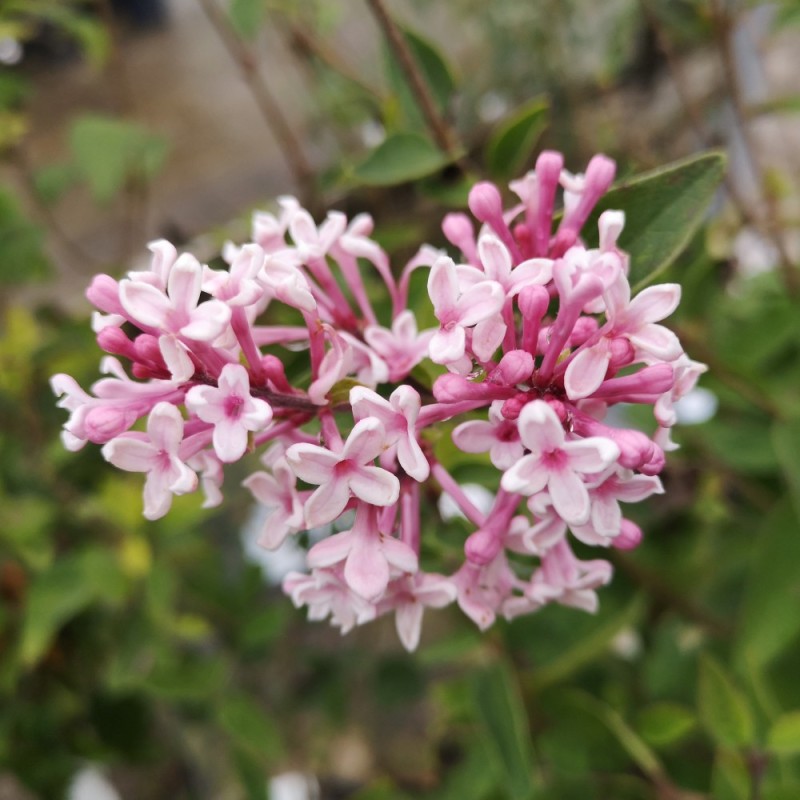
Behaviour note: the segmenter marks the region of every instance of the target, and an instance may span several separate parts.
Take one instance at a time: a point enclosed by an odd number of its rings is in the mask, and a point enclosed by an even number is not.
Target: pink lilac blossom
[[[225,269],[213,269],[162,240],[151,244],[151,266],[120,279],[97,275],[86,293],[96,309],[93,324],[107,376],[85,391],[68,375],[54,375],[51,386],[69,415],[62,437],[69,450],[99,443],[105,458],[120,469],[145,473],[144,515],[153,520],[166,514],[175,495],[203,489],[206,508],[222,503],[224,469],[255,451],[263,463],[243,481],[255,501],[270,509],[258,542],[268,550],[314,527],[307,574],[290,573],[283,590],[315,620],[327,619],[343,631],[392,614],[402,644],[412,651],[420,641],[424,610],[455,604],[481,629],[555,602],[592,612],[612,572],[608,560],[579,558],[573,547],[636,548],[643,533],[620,507],[664,491],[660,479],[676,415],[673,405],[693,388],[706,366],[691,360],[663,321],[680,302],[680,286],[651,286],[632,297],[628,257],[619,244],[626,223],[622,211],[603,211],[594,232],[585,228],[595,206],[614,180],[615,164],[604,156],[594,156],[584,174],[569,174],[559,153],[543,152],[531,172],[509,185],[519,201],[507,209],[499,187],[484,181],[471,189],[468,214],[447,214],[442,232],[459,254],[424,246],[397,271],[372,237],[373,221],[364,213],[351,220],[335,210],[319,225],[294,198],[280,197],[277,213],[256,213],[249,244],[224,246]],[[480,508],[450,470],[462,460],[496,469],[495,487]],[[470,528],[461,547],[446,554],[436,528],[450,523],[436,512],[437,498],[446,496]],[[654,421],[650,433],[609,423],[609,409],[633,403],[653,407]],[[428,268],[426,317],[439,325],[422,331],[409,301],[414,271]],[[388,302],[372,303],[382,285]]]

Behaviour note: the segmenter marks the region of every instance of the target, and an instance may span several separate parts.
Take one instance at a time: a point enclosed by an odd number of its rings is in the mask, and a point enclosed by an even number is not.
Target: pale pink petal
[[[424,482],[429,477],[430,471],[430,465],[415,437],[411,434],[400,438],[397,445],[397,455],[400,465],[407,474],[415,480],[419,482]]]
[[[501,314],[495,314],[489,318],[478,323],[473,330],[471,345],[472,350],[480,361],[489,361],[502,342],[506,331],[506,326]]]
[[[518,426],[522,442],[534,453],[548,453],[559,449],[563,446],[565,439],[565,434],[561,423],[556,414],[548,404],[541,400],[534,400],[523,407],[518,420]]]
[[[429,344],[429,356],[434,363],[444,364],[458,360],[464,355],[466,339],[464,328],[458,325],[448,330],[443,329],[435,333]]]
[[[441,316],[455,308],[459,292],[458,279],[454,262],[449,257],[443,256],[436,260],[431,268],[427,286],[430,299],[433,304],[436,316],[441,319]]]
[[[628,479],[623,482],[618,483],[613,492],[619,500],[632,503],[641,501],[653,494],[662,494],[664,491],[661,481],[657,476],[652,476],[637,474]]]
[[[416,586],[415,593],[425,606],[435,608],[443,608],[456,600],[457,590],[451,580],[440,575],[431,573],[424,574],[418,573],[416,577]]]
[[[197,341],[209,342],[214,340],[224,332],[231,318],[231,308],[225,303],[218,300],[209,300],[196,307],[192,312],[190,322],[180,329],[180,333],[187,338]]]
[[[168,477],[169,483],[168,488],[174,494],[180,495],[193,492],[197,487],[198,480],[196,473],[176,457],[172,457]]]
[[[653,323],[660,321],[672,314],[678,306],[681,296],[681,286],[677,284],[661,284],[647,288],[642,291],[631,301],[626,314],[626,321],[630,323],[634,320],[640,324]]]
[[[173,380],[183,382],[190,380],[194,374],[195,367],[186,347],[173,335],[161,335],[158,340],[159,349],[162,356]]]
[[[384,449],[386,441],[386,434],[383,424],[376,418],[371,417],[356,422],[343,448],[342,458],[353,461],[359,464],[365,464],[374,460]]]
[[[381,534],[380,537],[382,552],[387,562],[394,567],[402,572],[414,574],[418,568],[418,561],[417,556],[411,548],[403,542],[390,536]]]
[[[143,325],[161,329],[166,326],[171,307],[168,299],[165,294],[154,286],[140,281],[122,280],[119,285],[119,293],[120,303],[133,320]]]
[[[483,234],[478,241],[478,251],[480,259],[487,277],[504,285],[510,274],[512,265],[511,257],[507,249],[497,237],[491,234]]]
[[[401,642],[407,651],[412,652],[416,650],[420,639],[424,608],[419,601],[413,599],[398,605],[395,614],[396,629]]]
[[[400,487],[398,478],[386,470],[378,467],[365,466],[356,468],[349,474],[347,479],[350,489],[355,496],[372,505],[381,506],[389,506],[396,502],[399,496]]]
[[[224,417],[215,423],[212,438],[214,449],[220,460],[225,463],[232,463],[240,459],[244,454],[247,448],[248,438],[247,429],[237,421]]]
[[[143,492],[144,506],[143,514],[145,518],[152,521],[163,517],[169,510],[171,506],[173,496],[168,487],[165,485],[161,475],[155,471],[151,471],[147,476],[145,483]]]
[[[502,475],[501,487],[509,492],[521,493],[526,495],[530,495],[540,491],[546,486],[550,472],[542,463],[539,455],[529,455],[522,458]]]
[[[251,475],[242,482],[243,486],[250,490],[256,500],[268,508],[281,507],[283,503],[284,490],[273,476],[263,471],[259,471]]]
[[[594,496],[592,501],[591,520],[592,525],[597,533],[607,537],[611,537],[619,535],[622,517],[619,504],[615,498],[605,495]]]
[[[618,445],[610,439],[605,437],[591,437],[584,439],[579,439],[565,443],[562,448],[568,455],[568,461],[570,469],[583,473],[591,473],[600,472],[608,467],[619,458],[620,452]]]
[[[369,600],[375,599],[381,595],[387,587],[390,576],[389,566],[381,550],[380,543],[377,535],[367,535],[359,537],[357,545],[353,547],[345,563],[344,576],[349,587],[357,594]]]
[[[495,467],[501,470],[505,470],[509,468],[523,456],[524,449],[522,443],[518,441],[507,441],[497,440],[492,446],[490,450],[490,460]]]
[[[569,469],[550,473],[548,484],[549,493],[556,512],[570,525],[583,525],[589,520],[591,507],[589,493],[584,483],[576,473]]]
[[[384,420],[393,418],[396,413],[390,402],[365,386],[357,386],[350,389],[349,401],[353,411],[354,419],[359,421],[368,417],[375,417],[385,424]]]
[[[543,285],[551,281],[553,260],[542,258],[536,258],[520,263],[512,272],[506,286],[508,293],[513,296],[519,293],[524,286],[535,285]]]
[[[156,405],[151,412],[147,422],[147,432],[153,444],[157,449],[169,452],[175,452],[183,438],[184,422],[179,410],[170,403],[162,402]]]
[[[680,357],[683,353],[683,349],[678,338],[672,331],[665,327],[657,324],[647,324],[638,329],[635,333],[629,334],[628,338],[633,345],[660,360],[671,361]]]
[[[331,522],[340,516],[347,504],[350,497],[350,493],[347,480],[340,478],[333,478],[315,490],[306,502],[304,510],[306,523],[309,528],[316,527]]]
[[[452,431],[452,438],[457,447],[466,453],[482,453],[490,450],[498,442],[496,427],[489,422],[481,420],[472,420],[460,424]]]
[[[200,297],[202,280],[202,268],[198,261],[192,256],[188,254],[182,254],[170,270],[167,289],[170,300],[174,309],[187,315],[194,310]]]
[[[337,455],[326,449],[319,446],[307,443],[298,443],[288,448],[286,452],[286,459],[293,471],[300,479],[313,484],[324,484],[333,477],[334,469],[341,460],[341,456]]]
[[[601,384],[605,378],[611,355],[606,339],[602,339],[597,344],[577,353],[567,367],[564,377],[564,384],[568,397],[573,400],[581,399],[590,396]]]
[[[484,281],[469,288],[459,299],[457,303],[460,324],[466,327],[471,326],[497,313],[502,309],[505,298],[505,293],[500,284],[494,281]]]
[[[327,537],[316,544],[309,550],[307,558],[308,566],[313,569],[332,566],[341,562],[347,558],[357,541],[352,531],[344,531]]]
[[[142,434],[134,434],[137,438],[127,435],[117,437],[106,443],[102,448],[101,452],[106,460],[120,469],[133,472],[147,472],[152,468],[158,452],[157,448],[149,441],[138,438]]]

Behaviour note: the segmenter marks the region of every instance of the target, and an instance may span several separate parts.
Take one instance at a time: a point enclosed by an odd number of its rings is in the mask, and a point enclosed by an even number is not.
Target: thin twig
[[[386,38],[387,42],[401,69],[417,102],[431,134],[442,151],[457,159],[464,150],[455,132],[440,113],[428,86],[423,77],[413,56],[403,33],[391,16],[385,6],[383,0],[366,0]]]
[[[89,251],[85,249],[65,232],[49,206],[42,200],[37,189],[26,154],[19,144],[12,152],[12,161],[20,177],[25,194],[32,208],[48,231],[68,254],[70,258],[79,264],[87,264],[94,268],[100,266],[100,260]],[[74,274],[75,270],[68,264],[64,264],[68,272]]]
[[[720,0],[711,0],[712,20],[714,32],[723,66],[725,80],[728,88],[733,112],[742,135],[747,155],[758,179],[760,192],[765,198],[764,183],[764,171],[758,153],[758,147],[753,137],[743,97],[743,92],[733,51],[731,37],[733,22]],[[767,201],[767,214],[763,225],[777,249],[786,289],[790,296],[797,297],[800,293],[800,276],[787,251],[780,230],[776,227],[774,203]]]
[[[209,21],[238,67],[263,117],[274,137],[298,186],[300,194],[305,202],[312,201],[313,179],[313,170],[298,142],[298,138],[273,95],[263,77],[254,56],[232,28],[226,17],[212,0],[200,0],[200,4]]]
[[[670,38],[652,4],[652,0],[640,0],[641,6],[655,34],[658,45],[664,55],[677,93],[694,133],[706,148],[715,145],[714,137],[706,125],[701,107],[696,102],[689,88],[689,84],[681,63]],[[725,173],[723,180],[726,191],[744,223],[758,230],[765,231],[776,248],[787,285],[787,289],[792,293],[796,292],[797,276],[780,234],[769,220],[763,221],[752,209],[751,204],[741,193],[729,174]],[[734,108],[739,104],[738,121],[748,142],[749,134],[742,111],[741,100],[733,97],[736,93],[731,91]],[[751,144],[747,144],[748,150],[752,153]],[[726,75],[727,80],[736,76]],[[732,58],[728,49],[728,59]]]
[[[302,55],[311,56],[317,59],[329,69],[360,88],[364,92],[378,101],[382,100],[382,94],[376,87],[364,80],[357,70],[347,63],[331,48],[307,29],[287,21],[286,27],[289,37],[290,45]]]

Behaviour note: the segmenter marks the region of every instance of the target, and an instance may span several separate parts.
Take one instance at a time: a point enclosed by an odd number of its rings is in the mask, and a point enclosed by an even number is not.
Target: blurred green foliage
[[[673,320],[691,355],[711,365],[703,384],[720,402],[715,416],[705,424],[677,429],[681,449],[671,455],[664,478],[668,493],[634,510],[646,542],[633,554],[613,554],[617,573],[595,617],[558,606],[480,634],[455,611],[429,615],[419,654],[402,653],[388,621],[374,624],[345,638],[304,620],[244,557],[238,533],[247,518],[248,503],[231,474],[225,511],[203,512],[196,497],[178,498],[169,517],[152,524],[141,518],[141,479],[109,470],[96,448],[67,453],[57,439],[63,416],[46,383],[52,373],[68,372],[86,387],[96,375],[97,352],[87,324],[47,305],[30,309],[13,301],[10,286],[47,274],[44,232],[10,191],[0,190],[0,281],[3,285],[0,381],[0,773],[13,775],[40,798],[58,798],[78,767],[89,761],[108,765],[138,800],[223,797],[265,798],[267,775],[298,765],[321,776],[325,798],[467,800],[606,798],[772,800],[800,797],[800,483],[800,314],[778,270],[748,278],[735,272],[702,214],[721,176],[722,159],[712,152],[656,172],[647,182],[622,181],[607,203],[627,208],[634,276],[681,282],[685,300]],[[539,94],[594,70],[600,84],[621,80],[634,61],[639,4],[615,2],[598,37],[611,42],[568,70],[568,54],[591,34],[574,3],[501,4],[487,29],[495,63],[468,81],[459,77],[436,45],[409,28],[403,32],[445,120],[461,124],[470,177],[481,172],[501,180],[529,166],[546,131],[565,149],[563,110]],[[442,153],[435,144],[397,65],[387,52],[377,95],[321,64],[320,114],[345,126],[377,118],[387,138],[365,154],[363,145],[348,150],[332,183],[338,191],[367,186],[370,200],[381,206],[379,188],[414,181],[406,196],[413,211],[384,226],[387,246],[400,250],[427,230],[415,214],[438,219],[448,205],[464,201],[463,181],[447,173],[461,153]],[[75,117],[68,158],[32,176],[37,197],[47,207],[83,181],[100,205],[155,176],[170,146],[134,122],[89,113]],[[92,64],[105,63],[108,34],[82,3],[0,3],[0,27],[22,38],[33,35],[32,10],[77,39]],[[227,6],[234,29],[249,42],[274,13],[326,35],[332,12],[321,4],[232,0]],[[19,75],[0,76],[0,145],[10,160],[25,138],[28,85]],[[707,41],[709,20],[703,2],[655,3],[683,48]],[[474,100],[498,75],[517,76],[504,85],[511,109],[489,127],[456,113],[457,95]],[[459,480],[485,483],[498,477],[483,457],[457,453],[444,427],[435,452]],[[429,520],[422,560],[454,559],[468,530],[461,521]],[[410,286],[424,325],[424,275]],[[355,776],[344,767],[353,749],[368,761]],[[785,2],[780,19],[795,25],[797,10]]]

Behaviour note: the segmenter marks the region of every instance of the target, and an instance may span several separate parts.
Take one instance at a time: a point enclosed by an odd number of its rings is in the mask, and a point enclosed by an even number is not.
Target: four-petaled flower
[[[333,521],[342,513],[352,495],[367,503],[378,506],[390,506],[398,500],[400,487],[398,478],[386,470],[375,466],[371,463],[387,447],[384,427],[377,419],[369,418],[356,423],[339,453],[313,444],[299,443],[287,448],[286,459],[297,477],[309,483],[319,485],[305,504],[305,518],[308,527],[315,527]]]
[[[185,400],[187,408],[198,416],[203,421],[214,425],[213,440],[214,450],[221,461],[231,463],[241,458],[247,449],[248,432],[264,429],[272,418],[272,409],[266,401],[251,396],[248,373],[244,366],[237,364],[227,364],[220,373],[217,386],[194,386],[188,392]]]
[[[588,490],[581,475],[601,472],[619,457],[619,448],[612,440],[602,437],[592,437],[568,441],[560,420],[549,404],[542,400],[535,400],[525,405],[520,414],[518,423],[521,441],[531,451],[504,473],[501,484],[506,491],[532,495],[547,488],[556,511],[570,525],[583,525],[589,520],[591,505]]]
[[[173,494],[180,495],[194,491],[197,485],[197,475],[184,462],[180,456],[179,449],[183,439],[184,421],[178,409],[170,403],[162,402],[155,406],[148,417],[146,434],[137,432],[124,433],[105,444],[102,449],[103,457],[121,470],[147,473],[144,489],[144,516],[151,521],[164,516],[170,508]]]

